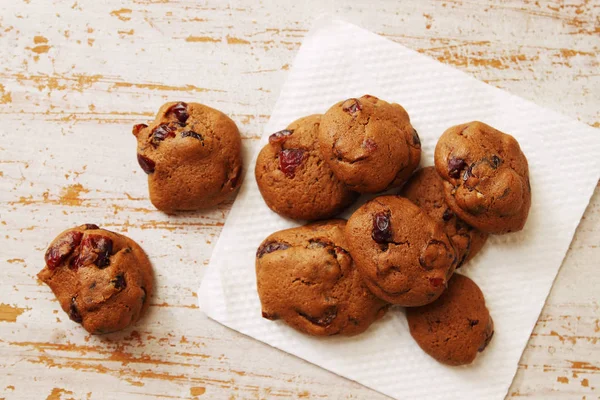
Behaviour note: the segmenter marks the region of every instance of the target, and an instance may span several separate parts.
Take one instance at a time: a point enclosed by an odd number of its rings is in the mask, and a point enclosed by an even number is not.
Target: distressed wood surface
[[[596,0],[544,1],[449,0],[445,1],[227,1],[160,0],[98,1],[1,0],[0,7],[0,262],[3,272],[0,295],[0,398],[63,399],[169,399],[173,398],[248,399],[290,398],[301,399],[385,399],[381,395],[207,320],[198,308],[196,291],[232,202],[211,211],[168,217],[154,210],[147,198],[145,178],[135,161],[135,142],[130,125],[150,119],[163,101],[197,100],[227,112],[241,127],[247,156],[253,150],[299,46],[317,14],[335,14],[464,71],[481,80],[600,128],[599,83],[600,5]],[[523,356],[508,398],[598,399],[600,395],[600,298],[599,290],[600,193],[596,190]],[[68,319],[49,290],[36,279],[47,243],[64,228],[83,222],[94,222],[137,239],[153,258],[158,288],[147,316],[125,332],[98,337],[90,336]],[[195,246],[181,246],[192,237]]]

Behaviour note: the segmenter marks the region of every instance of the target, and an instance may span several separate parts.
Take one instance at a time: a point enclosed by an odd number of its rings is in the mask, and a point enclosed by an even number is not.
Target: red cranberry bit
[[[300,166],[304,159],[305,155],[305,151],[301,149],[286,149],[279,152],[279,166],[281,171],[289,178],[294,178],[296,169]]]
[[[199,134],[193,131],[185,131],[181,133],[181,137],[183,138],[187,137],[191,137],[195,139],[199,140],[203,143],[201,144],[204,145],[204,138]]]
[[[362,110],[362,105],[359,101],[358,99],[352,98],[347,100],[342,104],[342,108],[344,112],[346,112],[350,114],[354,114]]]
[[[133,135],[137,137],[141,131],[142,130],[148,127],[148,125],[144,124],[137,124],[133,126],[132,131]]]
[[[70,319],[77,323],[82,323],[82,318],[81,314],[80,314],[76,304],[76,297],[72,297],[69,312],[68,314]]]
[[[113,285],[115,289],[120,290],[121,290],[127,287],[126,282],[124,276],[124,274],[118,274],[112,281],[111,279],[111,284]]]
[[[50,270],[54,270],[56,268],[68,257],[72,254],[76,247],[80,244],[83,235],[84,234],[78,231],[69,231],[56,240],[54,244],[50,247],[48,249],[45,254],[45,260],[46,264]]]
[[[173,113],[177,119],[181,124],[185,124],[188,118],[189,118],[189,114],[187,110],[187,104],[184,102],[178,102],[178,103],[170,107],[168,111]]]
[[[155,170],[155,162],[150,159],[149,158],[138,153],[137,155],[137,159],[140,166],[144,171],[146,174],[150,174],[154,172]]]
[[[256,255],[259,258],[263,257],[266,253],[267,254],[271,253],[275,251],[288,249],[290,246],[289,244],[281,242],[266,242],[268,243],[263,243],[258,249]]]
[[[362,143],[362,147],[369,151],[370,152],[376,151],[378,147],[376,142],[373,140],[369,138]]]
[[[497,155],[493,155],[491,158],[491,160],[490,164],[493,169],[497,169],[502,162],[502,161]]]
[[[469,325],[471,328],[475,326],[479,323],[479,320],[475,319],[475,320],[468,319]]]
[[[442,278],[437,277],[433,278],[429,278],[430,285],[436,288],[441,286],[445,284],[445,280]]]
[[[365,99],[377,103],[379,99],[375,96],[367,94],[366,94],[361,97],[363,99]]]
[[[390,211],[383,211],[375,214],[373,218],[373,222],[372,239],[376,242],[380,244],[384,244],[390,242],[392,238],[391,225],[391,220],[390,222],[391,215]]]
[[[420,138],[416,129],[413,128],[413,136],[412,134],[413,145],[418,148],[422,147],[421,146],[421,143]]]
[[[454,214],[451,210],[447,208],[444,212],[442,218],[443,220],[447,222],[448,221],[454,216]]]
[[[266,319],[272,320],[276,320],[280,317],[278,315],[274,314],[269,314],[263,311],[262,312],[262,317]]]
[[[289,136],[293,135],[293,130],[291,130],[285,129],[272,134],[269,137],[269,142],[270,144],[281,143],[285,142]]]
[[[97,235],[88,235],[82,240],[78,255],[73,262],[73,267],[76,269],[93,263],[97,266],[102,269],[110,264],[110,260],[109,258],[112,252],[113,244],[112,240],[108,237]]]
[[[168,124],[160,124],[152,130],[151,140],[152,146],[157,147],[160,143],[160,142],[164,140],[168,137],[175,137],[175,133],[176,129]]]
[[[467,165],[467,164],[464,159],[456,158],[453,157],[448,160],[448,173],[450,177],[457,179],[460,177],[461,172]]]
[[[98,225],[94,224],[85,224],[81,227],[83,227],[83,229],[88,230],[96,229],[100,229]]]
[[[306,319],[312,323],[321,327],[326,327],[330,325],[337,316],[337,307],[333,306],[326,309],[323,315],[319,317],[313,317],[302,312],[298,311],[298,314]]]

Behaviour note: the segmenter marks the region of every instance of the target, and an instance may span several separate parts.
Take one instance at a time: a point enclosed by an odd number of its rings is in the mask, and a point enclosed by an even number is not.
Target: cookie
[[[496,234],[502,234],[521,230],[525,226],[531,203],[531,192],[527,160],[515,138],[499,131],[481,122],[476,121],[452,127],[445,131],[440,138],[435,149],[435,167],[444,182],[446,202],[455,214],[470,225],[484,232]]]
[[[271,320],[281,319],[296,330],[312,335],[320,336],[341,335],[349,336],[358,334],[364,331],[376,320],[385,314],[388,304],[375,297],[363,283],[357,271],[352,258],[348,252],[344,234],[345,220],[337,219],[307,225],[277,232],[266,238],[259,247],[256,254],[256,267],[257,287],[262,307],[262,316]]]
[[[450,365],[462,365],[472,363],[479,352],[483,351],[491,341],[494,331],[494,323],[486,306],[483,294],[477,285],[469,278],[459,274],[454,274],[449,283],[448,289],[434,302],[422,307],[410,308],[406,310],[408,323],[411,335],[424,351],[439,362]]]
[[[284,130],[275,133],[270,136],[269,142],[260,152],[256,162],[255,175],[258,187],[267,205],[278,214],[294,219],[307,220],[313,220],[329,218],[339,213],[357,198],[357,193],[350,191],[333,173],[329,167],[324,161],[317,144],[317,137],[321,119],[321,115],[313,115],[301,118],[291,124]]]
[[[412,127],[408,114],[400,105],[384,101],[368,94],[357,99],[353,98],[337,103],[324,114],[319,133],[319,145],[325,160],[338,178],[352,190],[362,193],[373,193],[399,186],[406,181],[419,164],[421,155],[421,143],[416,130]]]
[[[405,198],[398,196],[380,196],[366,203],[352,214],[345,228],[345,234],[351,254],[367,286],[377,297],[394,304],[409,307],[424,305],[433,301],[440,296],[455,268],[458,259],[441,222],[436,222],[420,208]]]
[[[445,199],[443,182],[433,167],[428,167],[418,170],[405,185],[399,193],[420,207],[432,218],[436,221],[441,221],[444,225],[447,234],[457,253],[458,259],[457,268],[471,259],[476,255],[483,246],[487,240],[488,234],[471,227],[455,215],[450,209],[446,203]]]
[[[226,200],[240,185],[242,171],[241,140],[237,125],[228,117],[219,111],[198,103],[170,102],[161,107],[155,119],[150,125],[140,124],[134,126],[133,133],[137,139],[138,163],[148,175],[148,184],[150,199],[156,208],[167,213],[202,209],[212,207]]]
[[[153,288],[153,275],[151,265],[146,255],[139,245],[128,237],[101,228],[91,223],[64,231],[51,242],[45,254],[45,266],[38,274],[38,278],[49,286],[54,293],[64,311],[68,314],[70,319],[81,324],[91,334],[100,334],[121,330],[136,322],[148,307]]]

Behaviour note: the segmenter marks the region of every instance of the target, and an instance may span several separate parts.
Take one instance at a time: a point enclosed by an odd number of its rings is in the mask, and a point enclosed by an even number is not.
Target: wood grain
[[[600,4],[594,0],[555,1],[479,0],[349,2],[316,0],[280,2],[159,0],[49,2],[45,0],[13,0],[0,3],[0,115],[0,262],[4,271],[0,299],[0,398],[95,399],[119,398],[144,399],[252,399],[283,398],[306,399],[379,399],[383,396],[239,334],[206,319],[198,309],[196,292],[232,201],[207,212],[168,217],[156,211],[147,199],[145,177],[136,165],[131,124],[149,120],[163,102],[177,99],[201,101],[228,113],[242,129],[246,154],[251,155],[297,50],[315,18],[322,13],[332,13],[464,71],[481,80],[600,128],[600,73]],[[508,398],[591,399],[600,397],[600,297],[597,290],[600,231],[600,193],[597,189],[580,225],[558,277],[520,363]],[[137,239],[150,254],[156,271],[158,288],[149,313],[133,329],[100,337],[89,336],[66,317],[48,289],[36,279],[46,245],[63,228],[83,222],[94,222]]]

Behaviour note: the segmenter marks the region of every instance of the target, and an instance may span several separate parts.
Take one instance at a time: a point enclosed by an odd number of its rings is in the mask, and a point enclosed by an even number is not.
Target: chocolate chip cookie
[[[475,121],[452,127],[445,131],[438,141],[435,151],[435,168],[444,181],[446,201],[453,212],[470,225],[484,232],[498,234],[520,231],[525,226],[531,203],[531,192],[527,160],[515,138],[481,122]]]
[[[470,226],[455,215],[446,203],[445,199],[443,182],[433,167],[426,167],[416,172],[401,190],[400,194],[407,198],[420,207],[431,217],[436,221],[441,221],[443,224],[452,244],[457,252],[458,258],[457,268],[468,261],[477,254],[487,240],[488,234],[480,231]]]
[[[141,167],[148,175],[149,198],[156,208],[168,213],[209,208],[226,200],[240,185],[242,171],[241,140],[237,125],[228,117],[219,111],[198,103],[170,102],[161,107],[151,125],[140,124],[133,126],[133,134],[137,137],[138,151],[137,158]]]
[[[275,133],[270,136],[268,144],[261,150],[256,161],[255,176],[260,191],[267,205],[278,214],[294,219],[307,220],[313,220],[329,218],[339,213],[357,198],[357,193],[350,191],[333,173],[318,150],[317,137],[321,119],[321,115],[311,115],[297,120],[291,124],[284,130]]]
[[[491,341],[494,331],[494,323],[486,306],[483,294],[479,288],[471,279],[459,274],[454,274],[449,283],[448,289],[434,302],[425,306],[407,309],[407,318],[411,334],[422,349],[432,357],[442,363],[450,365],[460,365],[469,364],[474,361],[478,353],[483,351]]]
[[[354,259],[358,269],[367,285],[376,296],[391,303],[409,307],[419,306],[430,303],[440,296],[455,268],[457,261],[456,253],[440,221],[435,221],[416,205],[407,199],[399,196],[380,196],[366,203],[351,216],[346,226],[345,233],[350,253]]]
[[[361,333],[386,312],[388,305],[373,295],[363,283],[348,251],[344,235],[345,220],[336,219],[307,225],[277,232],[265,239],[258,249],[256,255],[256,271],[258,292],[262,306],[263,317],[273,320],[280,319],[297,330],[311,335],[326,336],[339,334],[348,336]]]
[[[38,273],[38,278],[51,288],[63,309],[73,321],[82,324],[87,331],[93,334],[109,333],[123,329],[136,322],[148,307],[153,288],[153,277],[151,265],[145,253],[137,243],[122,235],[100,228],[96,225],[88,224],[64,231],[53,240],[45,254],[45,267]]]
[[[325,160],[338,178],[352,190],[362,193],[373,193],[399,186],[406,181],[419,164],[421,155],[421,143],[416,130],[412,127],[408,114],[400,105],[384,101],[368,94],[359,98],[352,98],[335,104],[323,116],[319,134],[319,145]]]

